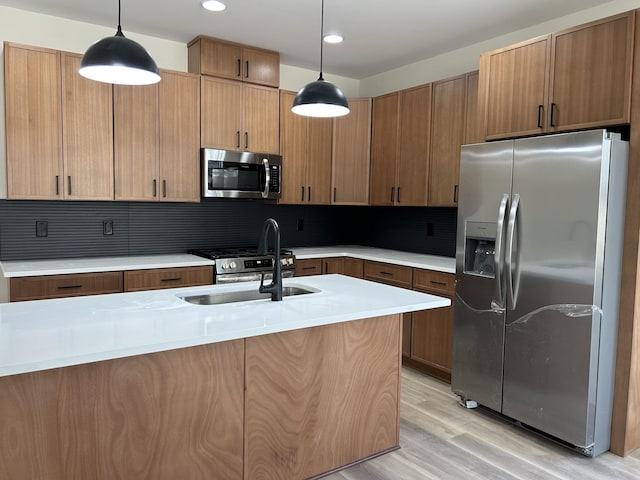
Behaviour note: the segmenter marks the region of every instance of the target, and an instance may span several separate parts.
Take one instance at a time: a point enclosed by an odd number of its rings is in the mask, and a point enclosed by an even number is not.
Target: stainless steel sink
[[[182,296],[180,298],[190,303],[198,305],[212,305],[251,301],[255,300],[270,299],[271,293],[260,293],[256,290],[246,290],[198,295]],[[283,286],[283,297],[294,296],[315,293],[319,292],[319,290],[305,287],[295,286]]]

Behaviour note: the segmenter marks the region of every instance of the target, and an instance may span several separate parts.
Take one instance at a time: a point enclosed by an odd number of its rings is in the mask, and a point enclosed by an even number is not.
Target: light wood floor
[[[448,384],[403,367],[401,405],[401,449],[325,477],[331,480],[402,480],[425,479],[518,479],[545,480],[640,479],[640,449],[624,459],[607,452],[593,459],[586,458],[512,425],[481,409],[467,410],[459,405]]]

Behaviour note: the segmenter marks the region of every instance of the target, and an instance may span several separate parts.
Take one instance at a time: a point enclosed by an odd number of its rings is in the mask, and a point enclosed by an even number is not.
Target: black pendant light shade
[[[321,117],[333,117],[345,115],[349,113],[349,109],[347,99],[341,90],[332,83],[327,81],[320,77],[318,80],[307,84],[298,92],[295,98],[291,109],[294,113],[306,116]]]
[[[323,24],[324,0],[322,0],[322,5],[320,47],[320,72],[318,80],[310,83],[301,88],[294,99],[291,111],[300,115],[314,117],[336,117],[345,115],[349,113],[349,109],[347,99],[341,90],[336,86],[330,82],[324,80],[322,71],[323,53],[322,37],[323,35]]]
[[[109,83],[127,85],[143,85],[157,83],[160,79],[158,68],[154,60],[140,44],[125,37],[122,32],[120,24],[120,1],[118,1],[118,25],[116,35],[98,41],[89,47],[82,58],[79,70],[80,75],[93,80]]]

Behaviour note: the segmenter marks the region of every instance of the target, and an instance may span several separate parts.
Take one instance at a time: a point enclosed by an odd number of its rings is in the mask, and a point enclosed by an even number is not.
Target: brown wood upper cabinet
[[[277,89],[211,77],[201,76],[201,146],[206,147],[242,151],[250,151],[264,153],[279,153],[279,97]]]
[[[110,85],[84,79],[77,72],[81,55],[9,43],[5,43],[5,84],[8,199],[29,199],[110,200],[114,199],[114,180],[112,134],[112,89]]]
[[[190,72],[274,87],[279,87],[280,65],[280,60],[278,52],[248,46],[204,36],[199,36],[188,43],[188,68]]]
[[[460,150],[464,138],[467,84],[467,75],[463,75],[433,83],[432,116],[431,131],[428,200],[429,206],[456,206],[457,202]]]
[[[327,118],[315,118],[300,116],[290,111],[296,92],[280,90],[280,151],[283,158],[283,173],[280,203],[285,204],[329,204],[331,200],[331,160],[332,138],[332,120]]]
[[[199,183],[199,138],[198,133],[200,100],[199,77],[190,73],[167,71],[161,71],[162,80],[158,84],[143,86],[114,86],[114,133],[116,178],[115,199],[123,200],[198,202],[200,198]]]
[[[369,186],[371,123],[371,98],[352,98],[348,100],[350,111],[348,115],[333,119],[332,176],[332,204],[355,205],[369,205]]]
[[[635,12],[631,11],[483,54],[480,60],[480,101],[485,111],[487,140],[630,123],[630,109],[632,50]]]
[[[377,97],[373,101],[373,125],[371,175],[371,205],[381,205],[426,206],[428,198],[427,194],[431,113],[431,100],[432,88],[430,83],[421,86]]]

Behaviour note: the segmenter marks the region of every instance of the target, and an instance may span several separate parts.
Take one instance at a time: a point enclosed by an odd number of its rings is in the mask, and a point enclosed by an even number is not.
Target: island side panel
[[[39,480],[139,480],[211,479],[241,479],[243,474],[243,426],[244,340],[227,342],[17,375],[0,377],[0,478]]]
[[[335,469],[398,446],[399,442],[399,399],[401,356],[401,315],[391,315],[250,338],[246,339],[245,480],[306,478]]]

